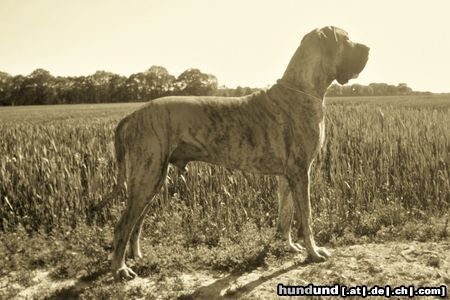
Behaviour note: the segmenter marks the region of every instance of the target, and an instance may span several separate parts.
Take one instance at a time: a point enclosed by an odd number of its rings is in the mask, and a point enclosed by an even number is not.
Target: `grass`
[[[395,98],[331,99],[327,111],[327,139],[313,170],[312,199],[318,234],[325,242],[349,229],[359,235],[373,235],[384,226],[396,225],[409,218],[425,217],[429,214],[442,215],[449,210],[449,115],[450,99],[431,99],[427,96],[419,99],[398,97],[399,105],[395,105]],[[94,216],[90,213],[92,206],[110,191],[115,179],[116,167],[113,155],[113,130],[118,120],[129,112],[137,108],[140,104],[108,104],[6,108],[0,109],[0,199],[1,231],[13,231],[21,223],[28,232],[40,229],[48,231],[62,224],[75,227],[80,223],[93,222],[98,225],[110,225],[115,222],[122,205],[123,197]],[[215,243],[223,231],[236,231],[250,219],[260,226],[273,226],[277,215],[276,182],[273,177],[250,174],[198,163],[191,163],[189,173],[183,178],[172,168],[169,174],[171,202],[171,210],[179,211],[183,220],[181,227],[190,228],[189,234],[193,242]],[[160,210],[156,200],[154,211]],[[404,102],[417,104],[405,107]],[[159,213],[154,213],[155,223]],[[440,103],[436,107],[430,103]]]
[[[111,251],[112,229],[120,215],[125,199],[123,195],[100,211],[93,213],[91,208],[111,190],[116,174],[113,146],[113,131],[120,118],[137,108],[140,103],[0,108],[0,255],[7,258],[0,267],[4,275],[13,270],[21,273],[26,287],[27,270],[43,267],[52,268],[54,278],[86,276],[98,269],[107,269],[107,254]],[[390,97],[334,98],[327,100],[326,142],[313,168],[311,194],[315,234],[319,243],[343,244],[400,239],[427,241],[446,239],[450,201],[449,151],[450,147],[450,97]],[[162,279],[175,270],[203,268],[220,271],[247,270],[261,263],[262,254],[279,257],[287,254],[275,247],[269,247],[277,217],[276,180],[271,176],[262,176],[199,163],[191,163],[186,177],[171,167],[169,174],[169,206],[164,210],[157,196],[146,220],[144,250],[148,255],[135,266],[140,274],[158,274]],[[86,295],[100,295],[88,289]],[[105,299],[111,290],[104,291]]]
[[[434,109],[441,108],[448,108],[450,95],[446,94],[441,95],[412,96],[382,96],[348,97],[335,97],[327,98],[327,104],[342,104],[346,105],[350,103],[353,105],[359,105],[384,106],[389,105],[399,107],[397,106],[401,106],[411,108],[424,108],[426,107]]]

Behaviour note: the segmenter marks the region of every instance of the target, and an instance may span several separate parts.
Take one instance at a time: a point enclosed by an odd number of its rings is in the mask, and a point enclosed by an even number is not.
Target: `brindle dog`
[[[300,245],[291,242],[290,229],[294,213],[301,227],[302,233],[309,259],[313,261],[323,261],[329,255],[325,249],[317,247],[312,234],[310,196],[310,173],[311,165],[324,140],[324,94],[334,79],[343,84],[358,76],[365,66],[368,58],[369,48],[362,44],[350,42],[347,32],[335,27],[325,27],[313,31],[304,36],[299,47],[292,58],[282,78],[268,90],[241,97],[232,98],[212,97],[164,97],[152,101],[123,119],[117,126],[115,137],[116,154],[119,168],[117,185],[122,186],[126,183],[128,190],[128,202],[115,231],[112,270],[115,278],[132,278],[137,275],[125,264],[125,247],[130,240],[132,256],[141,257],[139,238],[144,217],[150,201],[160,189],[166,177],[169,162],[183,169],[189,161],[201,161],[237,169],[265,174],[279,175],[280,214],[278,226],[282,236],[288,240],[292,249],[300,250]]]

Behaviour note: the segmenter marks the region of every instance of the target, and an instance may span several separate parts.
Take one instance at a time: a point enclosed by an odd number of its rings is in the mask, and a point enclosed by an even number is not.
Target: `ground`
[[[152,275],[139,277],[128,282],[115,283],[110,273],[104,271],[84,279],[76,278],[56,280],[49,276],[51,270],[37,269],[32,272],[31,280],[26,288],[20,287],[20,281],[13,272],[1,277],[0,298],[2,298],[2,292],[14,285],[18,292],[14,299],[76,299],[80,297],[88,299],[90,295],[103,294],[95,289],[102,289],[104,296],[107,289],[112,289],[111,297],[138,299],[277,299],[276,290],[277,284],[306,286],[310,283],[316,285],[332,285],[337,284],[353,287],[364,285],[369,287],[391,285],[389,286],[440,287],[450,285],[450,242],[411,242],[355,245],[329,249],[333,255],[325,262],[313,264],[303,262],[305,258],[304,253],[288,255],[282,259],[266,259],[264,263],[250,271],[230,273],[196,270],[154,280]]]

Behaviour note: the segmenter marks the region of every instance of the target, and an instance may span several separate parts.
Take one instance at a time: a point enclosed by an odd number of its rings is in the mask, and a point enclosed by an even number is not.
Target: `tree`
[[[53,77],[48,70],[38,69],[26,76],[19,75],[13,76],[4,72],[0,72],[0,105],[14,105],[92,103],[136,101],[148,101],[156,98],[173,94],[184,95],[244,96],[259,90],[252,88],[239,86],[233,89],[225,86],[218,87],[217,77],[203,73],[197,69],[187,69],[176,78],[163,67],[154,65],[145,71],[130,75],[128,78],[114,73],[103,71],[98,71],[91,75],[87,76],[66,77],[62,76]],[[395,85],[383,83],[372,83],[368,85],[355,84],[341,86],[333,83],[327,90],[327,97],[340,96],[364,96],[409,95],[432,95],[428,92],[414,92],[405,82]]]
[[[145,82],[148,92],[150,99],[153,99],[164,96],[173,91],[174,87],[173,84],[175,81],[175,77],[168,72],[164,67],[158,66],[153,66],[144,73],[145,77]]]
[[[129,76],[128,78],[125,82],[124,86],[129,101],[141,101],[143,100],[142,93],[142,84],[143,78],[142,73],[137,73]]]
[[[125,89],[129,98],[135,101],[147,101],[164,96],[171,94],[173,92],[174,88],[175,77],[169,73],[166,69],[160,66],[153,66],[144,72],[133,74],[124,82]]]
[[[112,102],[112,94],[116,88],[114,86],[114,82],[118,84],[121,80],[119,75],[110,72],[102,71],[98,71],[93,74],[87,77],[84,83],[86,85],[88,96],[90,100],[89,102],[99,103],[104,102]]]
[[[341,87],[342,91],[342,95],[347,97],[348,96],[352,96],[353,94],[353,90],[351,86],[347,85]]]
[[[87,95],[86,81],[87,83],[86,77],[82,76],[76,77],[59,77],[55,78],[56,84],[56,89],[58,97],[57,103],[63,104],[65,103],[70,104],[74,104],[79,103],[88,102],[89,98]]]
[[[239,97],[243,95],[244,95],[244,91],[242,87],[241,86],[237,86],[235,90],[234,91],[234,96]]]
[[[9,104],[13,106],[18,105],[24,105],[23,88],[25,80],[25,77],[21,75],[17,75],[12,78],[11,89],[10,96],[7,102]]]
[[[362,86],[361,91],[361,95],[366,96],[372,96],[374,93],[373,88],[369,86]]]
[[[177,89],[178,94],[185,95],[212,95],[217,88],[218,84],[217,78],[213,75],[202,73],[200,70],[191,68],[192,69],[188,69],[179,75],[175,83],[176,91]]]
[[[374,95],[379,96],[387,95],[388,93],[388,85],[385,83],[372,83],[368,85],[373,89],[374,93]]]
[[[412,89],[409,87],[408,87],[406,83],[399,83],[397,87],[398,93],[401,95],[410,95],[412,93]]]
[[[54,79],[55,83],[55,87],[56,93],[57,95],[55,104],[64,104],[69,103],[67,99],[67,93],[71,88],[71,84],[70,77],[65,77],[59,76]]]
[[[0,72],[0,105],[6,105],[10,104],[9,99],[11,94],[12,82],[12,78],[9,74],[4,72]]]
[[[56,95],[56,90],[54,81],[54,77],[51,75],[49,71],[42,69],[36,69],[26,77],[21,87],[22,98],[23,104],[49,104],[54,103]]]
[[[362,95],[363,87],[362,85],[358,84],[354,83],[356,84],[352,84],[351,89],[353,97],[354,96],[358,96]]]
[[[326,95],[329,96],[333,97],[334,96],[342,96],[342,87],[340,85],[333,83],[328,89]]]
[[[108,94],[109,94],[108,98],[108,102],[124,102],[127,100],[128,96],[124,87],[125,87],[126,77],[117,74],[113,74],[110,78],[109,83],[109,88]]]

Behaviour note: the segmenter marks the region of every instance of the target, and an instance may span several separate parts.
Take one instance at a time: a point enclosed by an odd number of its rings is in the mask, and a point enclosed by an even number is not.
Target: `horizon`
[[[48,70],[42,68],[38,68],[27,74],[8,74],[12,76],[28,76],[34,71],[38,69],[42,69],[49,72],[54,77],[67,77],[65,78],[74,77],[86,77],[94,75],[97,72],[106,72],[115,74],[121,76],[129,77],[135,73],[129,74],[131,75],[126,75],[106,70],[97,70],[91,74],[69,75],[57,75],[53,74]],[[362,84],[354,80],[350,80],[353,81],[343,85],[340,85],[337,81],[333,81],[330,86],[335,85],[343,87],[344,86],[350,86],[354,84],[359,84],[364,86],[368,86],[372,84],[385,84],[397,86],[404,83],[399,82],[399,83],[374,82],[366,83],[367,84]],[[235,89],[239,87],[241,88],[262,89],[268,88],[274,84],[269,84],[263,87],[254,86],[238,85],[231,87],[225,85],[220,83],[220,78],[218,78],[219,84],[217,87],[218,90],[223,89]],[[413,92],[426,93],[430,91],[412,89]],[[450,92],[430,92],[433,94],[450,94]],[[184,71],[177,75],[168,73],[176,78]],[[140,72],[146,72],[149,68],[145,69]],[[406,83],[409,88],[411,87]],[[197,69],[196,67],[191,69]],[[4,72],[1,69],[0,72]],[[214,75],[213,73],[208,75]],[[157,66],[160,67],[165,67],[163,66]]]
[[[446,12],[450,6],[446,1],[435,0],[432,5],[399,1],[392,3],[385,0],[374,3],[360,3],[354,0],[347,1],[345,6],[329,1],[320,1],[306,5],[289,0],[267,3],[230,1],[226,3],[218,1],[194,0],[187,2],[176,0],[170,2],[133,0],[124,4],[119,1],[78,1],[74,3],[62,3],[56,0],[37,0],[30,3],[23,0],[0,0],[0,35],[2,39],[0,50],[0,71],[13,75],[27,75],[39,68],[47,70],[54,76],[87,76],[99,71],[106,71],[126,76],[147,70],[152,65],[164,66],[175,77],[190,67],[218,77],[219,86],[263,88],[276,82],[282,75],[289,61],[305,34],[316,28],[331,25],[339,27],[347,31],[351,40],[368,45],[371,49],[367,66],[358,79],[352,80],[348,84],[385,83],[395,85],[405,83],[415,91],[429,91],[435,93],[450,93],[446,71],[450,66],[450,41],[446,38],[450,22],[446,20]]]

